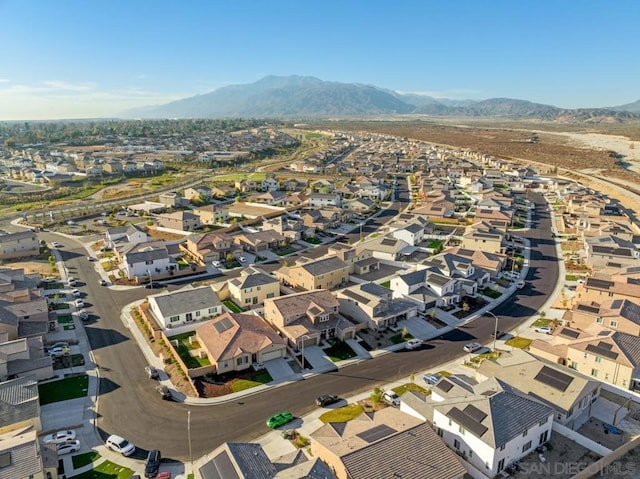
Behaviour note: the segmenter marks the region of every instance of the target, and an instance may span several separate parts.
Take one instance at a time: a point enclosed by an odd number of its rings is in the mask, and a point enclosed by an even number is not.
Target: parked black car
[[[337,396],[333,395],[322,395],[316,399],[316,404],[320,407],[325,407],[327,406],[335,403],[341,401],[341,398]]]
[[[173,401],[173,397],[170,390],[167,386],[163,385],[161,385],[156,387],[156,391],[160,394],[163,400]]]
[[[159,372],[155,367],[151,366],[146,366],[145,368],[145,372],[146,372],[150,379],[158,380],[159,378]]]
[[[159,450],[151,450],[148,454],[145,465],[145,469],[144,474],[146,478],[154,478],[158,474],[161,460],[161,454]]]

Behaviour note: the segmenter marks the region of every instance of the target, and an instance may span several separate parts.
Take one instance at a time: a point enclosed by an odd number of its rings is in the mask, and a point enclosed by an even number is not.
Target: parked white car
[[[57,451],[57,455],[62,455],[76,452],[80,450],[80,440],[75,440],[73,441],[57,444],[56,449]]]
[[[477,351],[482,348],[481,344],[477,342],[473,342],[466,344],[463,348],[465,352],[470,353]]]
[[[78,308],[79,309],[84,307],[85,305],[82,299],[78,299],[77,301],[76,299],[76,308]]]
[[[237,258],[240,263],[242,263],[246,262],[246,258],[242,256],[240,256]]]
[[[73,289],[71,292],[71,293],[74,297],[79,298],[81,295],[80,291],[77,289]]]
[[[136,448],[134,445],[122,437],[117,435],[112,435],[107,438],[106,442],[106,446],[116,452],[119,452],[125,456],[129,456],[135,452]]]
[[[61,430],[43,437],[42,442],[48,444],[55,444],[62,443],[75,440],[76,438],[76,432],[73,430]]]
[[[409,340],[405,343],[405,349],[409,350],[413,350],[418,349],[424,344],[424,341],[420,339],[416,338]]]
[[[384,392],[382,396],[382,400],[388,404],[394,406],[400,406],[400,398],[397,393],[396,393],[392,390],[388,390]]]
[[[548,325],[544,326],[539,326],[534,328],[534,331],[540,333],[549,334],[549,335],[553,333],[554,328],[552,326]]]

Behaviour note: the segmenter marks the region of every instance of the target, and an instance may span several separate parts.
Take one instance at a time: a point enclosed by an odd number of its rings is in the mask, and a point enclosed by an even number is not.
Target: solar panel
[[[223,451],[212,460],[209,467],[205,467],[211,475],[206,476],[215,479],[239,479],[239,477],[233,465],[233,464],[226,451]]]
[[[574,378],[561,372],[546,366],[544,366],[537,374],[534,379],[546,385],[558,390],[562,392],[566,391],[569,385],[573,380]]]
[[[613,345],[612,345],[608,343],[600,342],[598,345],[599,348],[602,348],[607,350],[611,350]]]
[[[621,299],[617,299],[612,302],[611,307],[613,309],[617,309],[621,307],[623,303],[623,300]]]
[[[579,331],[572,330],[568,328],[562,328],[562,329],[559,334],[564,336],[567,337],[575,339],[579,337]]]
[[[447,417],[449,417],[455,421],[467,430],[480,437],[489,429],[477,421],[472,417],[468,415],[464,412],[455,407],[447,413]]]
[[[444,379],[442,380],[435,386],[445,392],[447,392],[451,390],[451,387],[452,389],[454,385],[450,382]]]
[[[396,240],[388,238],[386,238],[381,241],[381,245],[388,246],[393,246],[396,244]]]
[[[358,294],[355,292],[351,290],[345,290],[341,293],[348,297],[363,304],[367,304],[371,301],[369,299],[363,296]]]
[[[599,356],[602,356],[611,359],[616,359],[619,354],[608,349],[603,348],[599,347],[604,343],[599,343],[601,344],[597,346],[592,344],[586,346],[586,350]]]
[[[628,284],[633,284],[637,285],[640,284],[640,279],[634,278],[628,278],[627,281]]]
[[[598,313],[599,309],[599,307],[596,307],[588,305],[581,304],[577,306],[577,309],[581,311],[584,311],[592,313]]]
[[[610,289],[614,284],[613,282],[605,280],[591,278],[587,278],[587,286],[589,286],[602,289]]]
[[[229,329],[232,327],[232,323],[229,319],[225,317],[218,321],[213,324],[214,327],[219,334],[220,334]]]
[[[476,407],[472,405],[467,405],[463,411],[466,414],[471,417],[476,421],[478,422],[482,422],[487,415],[487,414]]]
[[[322,312],[322,310],[316,306],[312,306],[309,310],[309,313],[313,315],[316,315]]]
[[[357,434],[359,438],[370,444],[397,432],[396,430],[392,428],[385,424],[381,424],[370,429]]]

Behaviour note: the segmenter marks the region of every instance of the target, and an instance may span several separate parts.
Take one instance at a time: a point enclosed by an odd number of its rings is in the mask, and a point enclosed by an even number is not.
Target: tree
[[[470,306],[467,301],[464,301],[462,307],[462,311],[466,313],[469,312],[470,308]]]
[[[401,333],[401,338],[404,340],[409,334],[409,332],[406,326],[402,328]]]
[[[372,403],[377,404],[379,404],[382,400],[383,391],[380,387],[376,387],[371,394],[370,398]]]

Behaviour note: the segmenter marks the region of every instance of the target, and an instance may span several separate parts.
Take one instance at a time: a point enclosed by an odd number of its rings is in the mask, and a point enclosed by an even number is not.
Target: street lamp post
[[[498,317],[490,311],[486,311],[485,314],[492,316],[495,320],[494,336],[493,347],[494,353],[496,350],[496,346],[498,327]]]
[[[188,414],[188,440],[189,452],[190,462],[191,472],[193,475],[193,464],[192,457],[191,438],[191,426],[190,428],[191,422],[190,418],[191,416],[191,412],[189,409]]]

